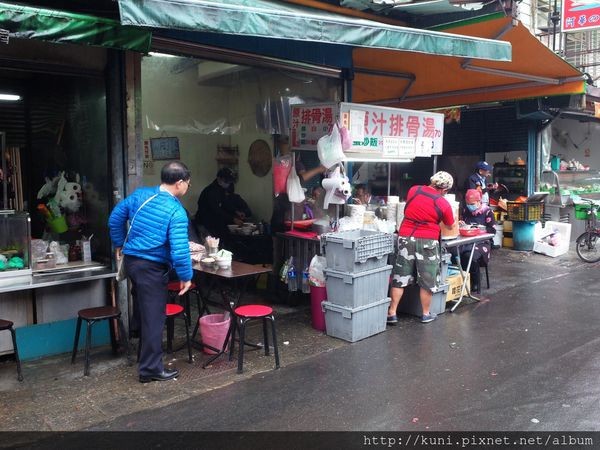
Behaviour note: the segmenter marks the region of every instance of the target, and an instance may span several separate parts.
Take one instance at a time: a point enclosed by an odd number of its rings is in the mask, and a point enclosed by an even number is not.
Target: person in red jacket
[[[420,287],[420,299],[423,313],[421,322],[428,323],[436,319],[436,315],[430,312],[432,293],[437,287],[440,279],[440,248],[439,241],[442,223],[450,230],[454,222],[454,218],[451,206],[444,196],[453,185],[453,177],[447,172],[439,171],[430,178],[430,186],[414,186],[409,190],[405,207],[404,218],[398,230],[398,249],[392,275],[391,301],[388,312],[387,323],[394,324],[398,321],[396,311],[406,286],[416,282]]]

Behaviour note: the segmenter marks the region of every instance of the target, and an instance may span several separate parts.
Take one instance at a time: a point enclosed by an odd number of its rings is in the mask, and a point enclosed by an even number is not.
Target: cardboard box
[[[460,292],[462,285],[463,279],[462,275],[460,273],[447,277],[446,282],[449,286],[446,298],[446,302],[456,300],[460,297]],[[471,274],[467,273],[467,287],[470,288],[470,275]]]

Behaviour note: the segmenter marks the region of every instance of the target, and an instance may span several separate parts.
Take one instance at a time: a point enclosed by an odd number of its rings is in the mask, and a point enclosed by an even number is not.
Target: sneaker
[[[392,325],[394,325],[398,323],[398,320],[397,315],[393,314],[395,315],[387,316],[387,324]]]
[[[428,323],[433,321],[436,319],[437,315],[433,313],[429,313],[431,314],[424,315],[422,316],[421,323]]]

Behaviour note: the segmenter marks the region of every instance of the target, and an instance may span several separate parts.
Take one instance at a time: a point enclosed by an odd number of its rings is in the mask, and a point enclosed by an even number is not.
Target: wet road
[[[97,430],[286,430],[477,431],[501,431],[600,430],[600,265],[564,266],[549,259],[540,266],[533,266],[528,258],[495,262],[491,269],[493,288],[483,293],[490,296],[480,303],[461,306],[453,313],[444,313],[433,323],[424,325],[407,316],[401,318],[400,325],[372,338],[325,353],[298,364],[284,366],[281,370],[268,372],[175,404],[122,417],[93,428]]]

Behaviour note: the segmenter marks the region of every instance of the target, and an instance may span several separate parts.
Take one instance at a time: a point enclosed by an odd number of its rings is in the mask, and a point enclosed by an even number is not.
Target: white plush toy
[[[79,174],[76,175],[76,182],[67,182],[63,171],[58,182],[55,198],[60,207],[70,212],[77,212],[81,206],[81,187],[79,183]]]

